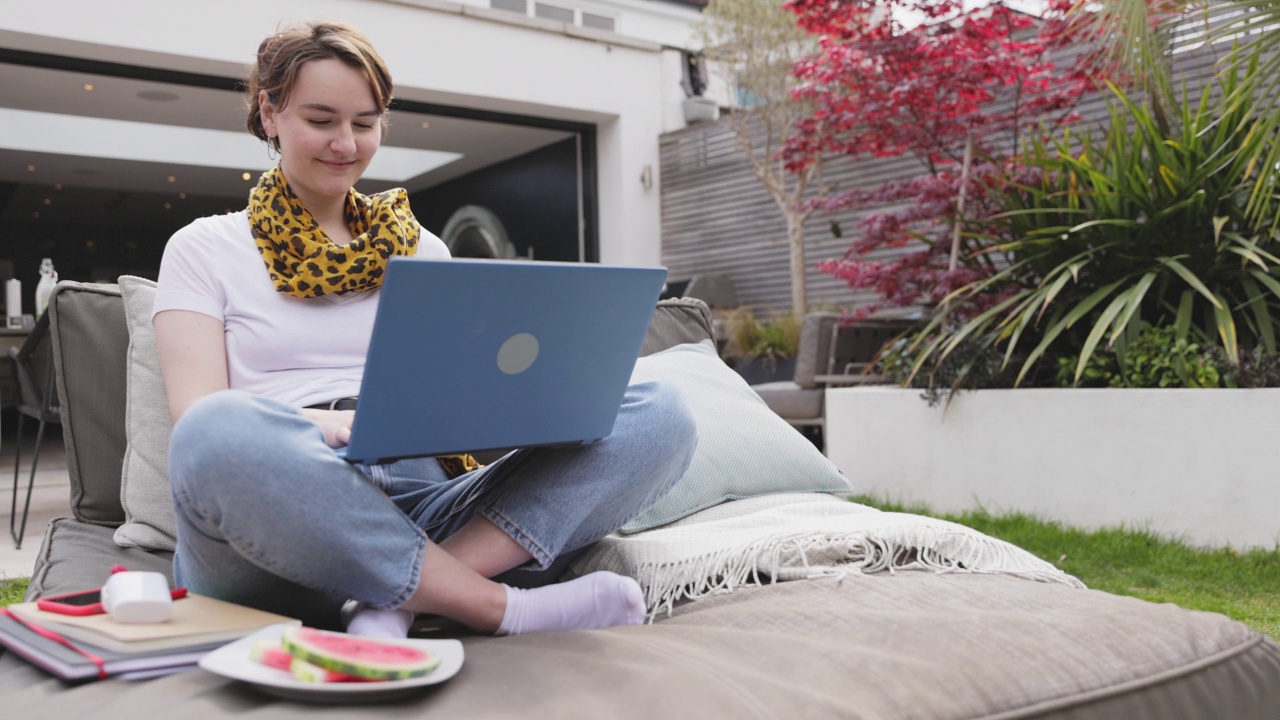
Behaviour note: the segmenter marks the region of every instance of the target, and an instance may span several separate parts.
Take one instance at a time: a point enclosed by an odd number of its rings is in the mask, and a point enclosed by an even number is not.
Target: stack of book
[[[139,679],[172,673],[193,667],[203,655],[221,646],[269,626],[284,623],[298,624],[297,620],[200,595],[190,594],[174,602],[172,616],[166,622],[137,624],[118,623],[106,614],[76,616],[53,613],[39,609],[35,603],[18,603],[0,609],[0,645],[66,681],[118,676],[128,679]]]

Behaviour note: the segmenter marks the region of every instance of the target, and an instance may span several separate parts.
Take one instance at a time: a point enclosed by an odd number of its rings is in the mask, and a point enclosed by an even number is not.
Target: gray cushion
[[[55,288],[49,300],[50,328],[71,491],[71,508],[75,517],[88,522],[115,526],[125,519],[120,499],[120,471],[125,449],[126,364],[128,337],[119,286],[62,281]]]
[[[770,408],[781,417],[788,420],[823,418],[825,394],[825,388],[803,388],[793,381],[779,381],[777,382],[756,384],[751,387]]]
[[[639,355],[644,356],[684,343],[698,342],[713,337],[709,307],[701,300],[690,298],[673,298],[659,301]]]
[[[798,386],[806,389],[817,387],[815,376],[829,373],[828,363],[830,358],[833,333],[839,318],[838,314],[827,312],[815,312],[804,315],[797,351],[797,361],[794,379]]]
[[[769,409],[738,374],[728,367],[717,355],[712,339],[683,344],[637,360],[632,382],[662,380],[676,385],[693,413],[699,438],[689,469],[668,494],[621,529],[623,533],[631,533],[672,522],[697,511],[728,500],[782,492],[848,492],[851,487],[837,469],[813,444]]]
[[[37,554],[36,564],[26,594],[28,599],[97,587],[105,581],[112,566],[117,564],[132,570],[145,570],[163,572],[172,580],[172,552],[148,552],[135,548],[120,548],[112,540],[115,529],[109,526],[95,525],[77,521],[71,518],[60,518],[52,521],[47,528],[43,543]]]
[[[173,551],[176,545],[176,526],[167,476],[168,448],[172,422],[159,362],[154,329],[151,320],[156,284],[151,280],[123,275],[119,280],[129,332],[126,419],[127,449],[122,466],[121,485],[121,500],[127,520],[115,533],[114,540],[118,545],[153,550]]]

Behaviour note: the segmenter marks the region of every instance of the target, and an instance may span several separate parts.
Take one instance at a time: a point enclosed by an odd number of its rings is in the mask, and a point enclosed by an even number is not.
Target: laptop
[[[593,264],[520,261],[392,258],[387,267],[375,320],[351,435],[344,457],[350,462],[377,463],[406,458],[524,447],[591,443],[610,434],[667,274],[665,268],[616,267]]]

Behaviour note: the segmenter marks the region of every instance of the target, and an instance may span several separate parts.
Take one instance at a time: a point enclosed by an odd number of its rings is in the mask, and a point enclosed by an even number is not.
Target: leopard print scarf
[[[278,291],[297,297],[316,297],[329,293],[370,290],[381,285],[388,259],[394,255],[413,256],[422,231],[410,209],[406,191],[400,187],[368,197],[350,189],[346,200],[345,221],[356,239],[344,246],[335,245],[290,188],[281,168],[277,167],[263,174],[250,194],[248,210],[252,233],[274,286]]]

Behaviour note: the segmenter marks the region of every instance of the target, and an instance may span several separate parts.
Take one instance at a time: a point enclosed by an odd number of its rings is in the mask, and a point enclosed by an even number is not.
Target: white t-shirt
[[[353,292],[300,299],[275,290],[251,233],[246,211],[199,219],[174,234],[164,250],[152,316],[167,310],[188,310],[211,316],[224,324],[230,386],[299,407],[358,394],[380,291]],[[423,229],[417,252],[418,257],[448,258],[449,252],[441,240]]]

